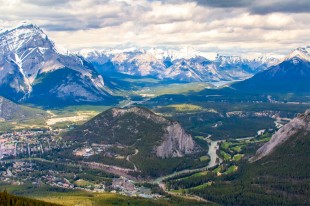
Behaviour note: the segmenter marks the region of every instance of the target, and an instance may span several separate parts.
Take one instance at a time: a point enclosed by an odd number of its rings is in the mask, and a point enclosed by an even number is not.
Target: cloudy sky
[[[0,27],[13,26],[21,21],[30,21],[43,28],[46,33],[59,45],[71,50],[77,50],[83,48],[120,48],[137,47],[148,48],[152,47],[167,48],[179,48],[188,47],[204,52],[218,52],[222,54],[248,54],[261,53],[284,54],[297,47],[310,45],[310,0],[164,0],[62,0],[0,0]]]

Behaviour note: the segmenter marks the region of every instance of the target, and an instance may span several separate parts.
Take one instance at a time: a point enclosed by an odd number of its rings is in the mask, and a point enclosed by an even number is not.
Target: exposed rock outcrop
[[[173,122],[173,123],[165,128],[167,132],[164,136],[164,140],[161,145],[156,148],[156,155],[163,158],[170,157],[180,157],[186,154],[192,153],[195,147],[195,144],[191,136],[192,135],[187,134],[178,122]]]
[[[255,156],[250,159],[250,163],[258,160],[272,153],[275,149],[281,145],[289,139],[292,138],[298,134],[305,136],[309,134],[310,132],[310,109],[309,109],[303,114],[301,114],[297,117],[292,120],[287,124],[285,125],[274,134],[269,142],[265,143],[261,148],[259,148]]]

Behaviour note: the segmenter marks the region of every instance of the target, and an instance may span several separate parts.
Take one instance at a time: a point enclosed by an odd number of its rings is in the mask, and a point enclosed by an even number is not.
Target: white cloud
[[[203,4],[199,1],[170,1],[166,2],[145,0],[69,0],[65,1],[61,0],[54,1],[50,0],[35,1],[31,0],[0,0],[0,26],[13,26],[19,21],[28,20],[42,27],[46,32],[57,44],[72,50],[83,48],[95,47],[99,48],[112,47],[118,48],[131,46],[140,47],[157,47],[174,48],[188,46],[198,49],[204,52],[224,52],[229,54],[255,52],[283,54],[296,47],[309,44],[310,13],[300,13],[301,9],[294,13],[287,9],[282,12],[262,12],[254,12],[243,4],[231,5],[213,5]],[[260,3],[261,10],[267,1]]]

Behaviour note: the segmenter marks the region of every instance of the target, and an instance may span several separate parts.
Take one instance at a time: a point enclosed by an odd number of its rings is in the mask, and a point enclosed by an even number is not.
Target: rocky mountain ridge
[[[250,159],[251,162],[256,161],[265,157],[272,153],[276,148],[281,146],[284,143],[291,138],[293,138],[298,134],[304,136],[306,136],[310,134],[310,109],[308,109],[304,114],[300,114],[295,118],[278,130],[272,137],[270,141],[265,144],[260,148],[258,150],[256,154],[253,158]]]
[[[161,145],[156,148],[156,156],[159,157],[163,158],[172,157],[181,157],[185,155],[186,154],[191,154],[194,150],[196,146],[191,136],[192,135],[187,134],[180,124],[176,122],[173,122],[173,123],[165,128],[166,132],[164,136],[164,140],[161,144]]]

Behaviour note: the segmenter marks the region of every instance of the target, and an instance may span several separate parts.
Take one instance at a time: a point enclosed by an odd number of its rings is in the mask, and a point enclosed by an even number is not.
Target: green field
[[[72,125],[81,124],[85,122],[100,113],[110,108],[110,106],[90,105],[75,105],[77,106],[72,106],[61,108],[56,108],[49,110],[44,111],[44,110],[26,107],[22,106],[26,111],[34,115],[29,115],[25,118],[20,119],[20,118],[16,119],[16,118],[8,121],[4,121],[0,122],[0,131],[13,131],[27,129],[46,129],[50,127],[54,129],[61,128],[68,128]]]
[[[203,108],[201,106],[190,104],[176,104],[174,105],[168,105],[167,107],[171,108],[172,110],[184,112],[189,111],[201,111]]]
[[[243,156],[242,154],[237,154],[233,156],[233,160],[236,161],[240,161]]]
[[[118,194],[108,193],[98,193],[88,192],[80,190],[70,190],[43,185],[39,187],[33,186],[29,184],[18,186],[0,184],[0,190],[6,189],[9,193],[17,195],[31,198],[57,204],[69,206],[81,205],[86,206],[126,206],[130,205],[135,206],[142,206],[146,205],[155,206],[184,206],[191,205],[195,206],[210,205],[216,205],[211,203],[207,204],[203,202],[177,197],[167,195],[165,198],[153,199],[149,199],[138,197],[130,197]]]
[[[223,151],[220,151],[220,156],[222,156],[225,162],[226,161],[230,161],[231,159],[231,155]]]
[[[208,83],[172,83],[174,84],[160,85],[153,87],[147,87],[137,92],[134,92],[134,94],[137,94],[143,96],[150,97],[154,97],[167,94],[185,94],[189,92],[198,92],[203,90],[207,88],[213,88],[213,85],[212,85]]]

